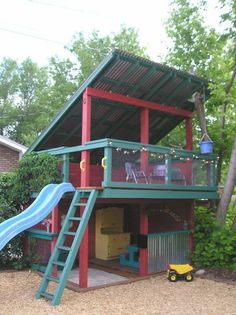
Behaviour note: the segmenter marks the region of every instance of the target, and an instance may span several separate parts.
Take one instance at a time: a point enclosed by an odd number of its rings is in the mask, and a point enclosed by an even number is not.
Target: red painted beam
[[[189,111],[170,106],[162,104],[158,104],[153,102],[146,101],[132,97],[126,96],[119,94],[114,93],[88,87],[86,90],[88,95],[92,97],[97,97],[102,99],[106,99],[112,101],[119,102],[139,107],[143,108],[147,108],[149,109],[167,113],[170,114],[180,116],[187,118],[191,118],[193,115],[193,113]]]

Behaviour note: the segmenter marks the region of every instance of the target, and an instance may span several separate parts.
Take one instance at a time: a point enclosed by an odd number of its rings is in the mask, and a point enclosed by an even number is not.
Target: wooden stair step
[[[64,267],[65,265],[65,263],[60,261],[54,261],[52,262],[55,266],[56,265]]]
[[[67,231],[69,232],[64,232],[63,234],[71,236],[75,236],[76,234],[76,232],[71,232]]]
[[[54,297],[54,295],[50,293],[46,292],[42,293],[39,294],[47,299],[52,300]]]
[[[82,217],[70,217],[69,220],[74,221],[81,221],[82,219]]]
[[[58,277],[48,276],[47,275],[47,280],[54,282],[59,283],[60,279]]]
[[[67,246],[58,246],[58,248],[59,250],[70,251],[71,247]]]

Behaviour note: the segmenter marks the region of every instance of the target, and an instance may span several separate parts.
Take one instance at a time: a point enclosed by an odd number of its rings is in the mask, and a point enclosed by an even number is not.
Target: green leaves
[[[57,183],[61,182],[59,162],[57,158],[46,154],[39,155],[35,153],[28,154],[20,162],[19,169],[13,172],[5,174],[0,174],[0,223],[16,215],[22,211],[22,205],[29,203],[32,191],[39,191],[46,185],[50,183]],[[23,255],[23,234],[22,234],[10,241],[10,242],[0,253],[0,266],[14,267],[18,269],[26,266],[26,261]]]
[[[7,136],[14,140],[27,146],[31,144],[65,104],[66,100],[70,97],[101,61],[113,48],[119,48],[141,56],[146,56],[146,49],[140,45],[138,38],[138,32],[134,28],[122,26],[119,31],[110,35],[103,36],[96,30],[93,31],[90,37],[85,37],[83,33],[77,33],[67,48],[75,58],[61,60],[56,56],[49,59],[49,64],[45,67],[40,67],[29,58],[20,63],[10,59],[4,59],[0,64],[0,134]]]
[[[235,44],[236,36],[236,0],[219,0],[221,7],[219,14],[220,27],[213,28],[209,26],[207,19],[207,7],[208,1],[173,0],[171,6],[171,12],[169,18],[166,23],[166,31],[172,42],[166,61],[174,66],[209,80],[210,97],[206,102],[206,117],[209,133],[214,142],[214,152],[221,157],[218,162],[218,180],[222,183],[224,179],[221,182],[221,173],[225,176],[236,129],[235,108],[236,88],[235,79],[233,75],[236,69],[236,48]],[[199,134],[195,132],[198,128],[194,128],[194,138],[199,140]]]
[[[118,48],[137,55],[144,57],[148,57],[146,53],[146,49],[139,44],[138,37],[138,31],[131,27],[125,27],[123,24],[119,32],[108,35],[102,37],[98,30],[94,30],[89,38],[85,38],[84,34],[81,32],[75,35],[71,43],[68,47],[72,54],[76,57],[78,61],[79,69],[78,84],[80,85],[92,72],[96,67],[110,51],[114,48]]]
[[[214,218],[214,213],[203,207],[198,207],[196,213],[196,226],[194,236],[196,244],[194,252],[192,257],[194,264],[198,267],[205,267],[228,268],[236,270],[236,231],[231,229],[231,225],[226,224],[223,228],[218,226],[216,221]],[[232,225],[232,219],[231,222]]]

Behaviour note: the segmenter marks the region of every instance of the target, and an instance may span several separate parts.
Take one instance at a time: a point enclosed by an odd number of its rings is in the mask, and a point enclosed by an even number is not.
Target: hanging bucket
[[[208,154],[213,153],[213,142],[207,134],[204,134],[202,138],[201,139],[200,144],[199,142],[200,150],[201,154]],[[203,140],[203,139],[206,135],[208,139],[209,140]]]

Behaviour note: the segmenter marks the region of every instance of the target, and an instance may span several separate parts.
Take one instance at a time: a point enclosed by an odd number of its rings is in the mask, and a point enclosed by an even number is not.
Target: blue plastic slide
[[[44,219],[53,209],[59,202],[63,195],[67,192],[74,192],[75,190],[72,184],[68,183],[63,183],[59,184],[50,184],[44,187],[41,191],[38,196],[32,204],[25,210],[21,213],[16,216],[9,219],[5,221],[0,224],[0,250],[13,238],[18,234],[27,229],[35,225]]]

